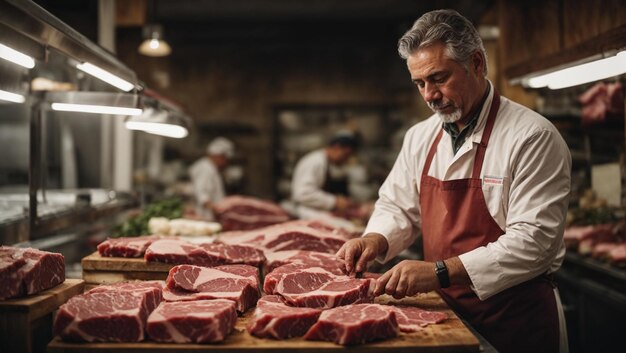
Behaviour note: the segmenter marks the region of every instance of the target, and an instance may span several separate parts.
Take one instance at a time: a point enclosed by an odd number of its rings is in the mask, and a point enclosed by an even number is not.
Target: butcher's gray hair
[[[487,55],[482,41],[477,30],[470,21],[456,11],[447,9],[445,10],[437,10],[426,13],[416,20],[411,29],[406,32],[398,41],[398,50],[399,54],[403,59],[407,59],[413,52],[419,49],[433,44],[437,42],[441,42],[446,46],[448,57],[469,69],[471,55],[479,49],[485,58],[485,66],[483,74],[487,76]]]

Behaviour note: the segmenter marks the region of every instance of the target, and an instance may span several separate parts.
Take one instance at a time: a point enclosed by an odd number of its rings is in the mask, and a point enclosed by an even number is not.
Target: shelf
[[[511,66],[504,71],[505,77],[513,83],[517,82],[520,78],[526,75],[557,69],[565,65],[579,61],[591,57],[600,55],[610,50],[626,47],[626,25],[622,25],[583,42],[577,45],[564,49],[552,54],[537,58],[536,57],[516,65]]]
[[[124,210],[132,207],[136,205],[136,201],[130,197],[120,197],[101,204],[80,206],[78,205],[69,205],[53,213],[39,216],[35,224],[35,229],[29,230],[29,220],[27,216],[5,222],[0,223],[0,243],[5,244],[12,244],[37,239],[54,232],[80,224],[92,222],[100,218],[116,214]]]

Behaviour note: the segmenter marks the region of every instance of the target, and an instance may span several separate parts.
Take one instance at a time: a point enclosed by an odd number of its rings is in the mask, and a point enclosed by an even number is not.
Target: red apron
[[[504,232],[490,214],[482,190],[481,171],[486,149],[500,104],[499,94],[495,92],[481,141],[475,156],[472,178],[442,181],[427,175],[443,131],[441,130],[430,148],[423,170],[421,179],[420,198],[424,252],[426,262],[447,259],[486,245],[497,240]],[[507,353],[512,352],[538,353],[543,352],[559,352],[559,327],[557,307],[552,283],[545,274],[538,277],[505,290],[483,301],[479,299],[469,286],[453,286],[438,291],[441,296],[459,315],[465,319],[499,351]]]

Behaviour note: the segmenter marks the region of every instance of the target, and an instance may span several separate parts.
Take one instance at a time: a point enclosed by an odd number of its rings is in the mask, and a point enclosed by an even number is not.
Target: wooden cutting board
[[[171,268],[176,265],[156,262],[146,262],[143,257],[135,258],[111,257],[103,257],[97,251],[81,259],[83,271],[83,278],[88,285],[109,284],[123,281],[134,280],[165,280]]]
[[[18,312],[23,313],[28,313],[34,317],[39,317],[43,314],[45,314],[57,309],[62,304],[72,297],[83,292],[84,282],[82,279],[66,279],[64,283],[60,284],[55,287],[27,297],[0,301],[0,314],[14,313]]]
[[[81,259],[81,264],[84,270],[101,271],[128,271],[151,272],[163,272],[167,273],[175,265],[156,262],[148,262],[142,257],[135,258],[113,257],[103,257],[97,251]]]
[[[46,345],[52,338],[52,322],[53,312],[70,298],[83,292],[84,281],[80,279],[66,279],[65,282],[55,287],[28,297],[0,301],[0,352],[6,353],[15,352],[26,353],[43,351]]]
[[[120,353],[159,352],[175,353],[182,352],[197,352],[202,351],[214,353],[231,352],[279,352],[318,353],[322,350],[336,352],[386,352],[392,353],[407,352],[437,352],[441,353],[456,352],[479,352],[479,341],[464,325],[436,293],[432,292],[398,301],[388,296],[382,296],[376,299],[380,303],[397,303],[407,305],[415,305],[425,309],[446,312],[450,318],[440,324],[431,325],[418,332],[412,333],[401,333],[397,338],[350,347],[345,347],[328,342],[308,341],[298,338],[283,340],[262,339],[249,335],[245,329],[253,310],[249,310],[246,314],[238,319],[235,330],[226,340],[218,344],[166,344],[147,341],[138,343],[67,343],[62,341],[57,337],[48,346],[47,353],[112,352]]]

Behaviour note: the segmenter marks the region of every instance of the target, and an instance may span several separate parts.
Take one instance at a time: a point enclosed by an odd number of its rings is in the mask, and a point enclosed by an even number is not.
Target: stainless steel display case
[[[20,109],[0,104],[0,115],[5,115],[11,119],[0,119],[1,126],[13,138],[0,145],[0,153],[7,151],[8,158],[19,158],[16,169],[27,175],[27,180],[0,183],[0,244],[12,244],[36,239],[68,227],[118,212],[136,203],[130,195],[97,188],[52,190],[46,191],[47,165],[51,156],[46,154],[50,127],[50,103],[71,103],[134,107],[141,107],[141,92],[143,88],[135,73],[108,51],[97,45],[31,1],[17,0],[0,0],[0,43],[32,57],[36,64],[33,69],[23,68],[0,59],[0,89],[18,93],[26,98]],[[123,92],[79,71],[75,65],[86,62],[91,63],[132,84],[131,92]],[[54,83],[50,86],[35,87],[33,79],[42,77]],[[28,155],[28,163],[22,160]],[[123,119],[122,115],[113,117]],[[92,144],[99,143],[95,139]]]

